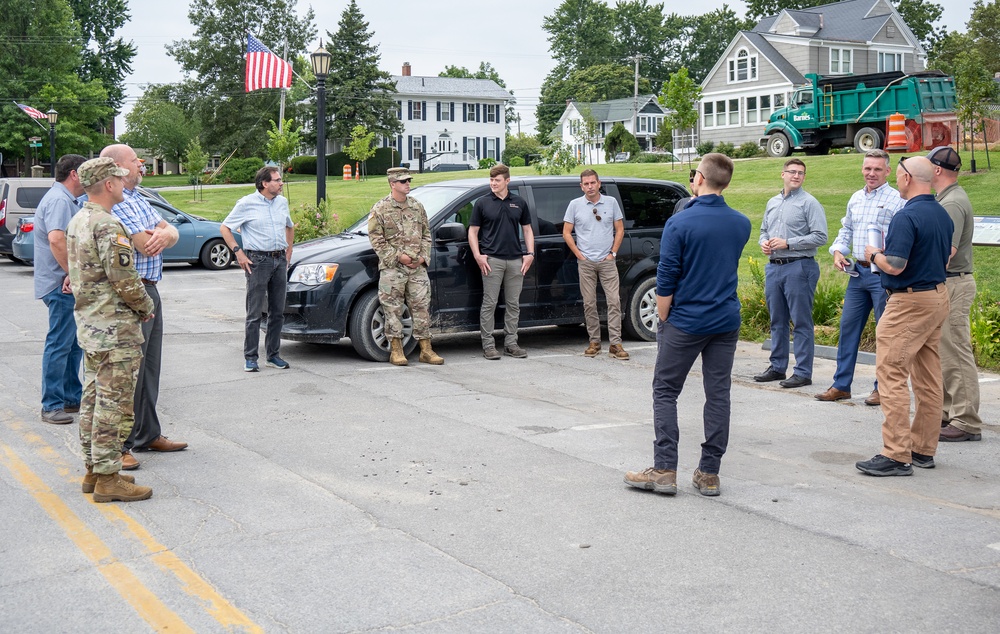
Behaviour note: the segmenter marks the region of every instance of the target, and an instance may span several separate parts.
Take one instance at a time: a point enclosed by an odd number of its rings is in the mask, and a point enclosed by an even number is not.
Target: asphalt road
[[[651,382],[655,345],[626,342],[632,361],[582,357],[587,335],[579,328],[536,329],[522,333],[527,360],[484,361],[476,334],[441,337],[434,342],[446,365],[399,368],[362,361],[347,342],[327,347],[285,342],[281,353],[292,369],[242,373],[243,281],[238,269],[214,273],[187,266],[168,267],[161,289],[166,330],[160,404],[165,435],[191,443],[188,451],[172,454],[139,453],[138,482],[154,487],[152,500],[129,504],[94,504],[79,489],[82,466],[75,428],[39,422],[40,367],[47,312],[32,295],[31,268],[0,261],[0,629],[6,632],[185,631],[347,632],[393,630],[437,632],[632,632],[719,631],[998,632],[1000,622],[1000,377],[983,374],[984,441],[941,445],[935,470],[919,470],[910,478],[871,478],[852,466],[880,450],[880,411],[860,403],[870,390],[873,367],[860,368],[853,402],[829,404],[812,400],[831,380],[835,363],[817,358],[814,387],[791,391],[754,384],[751,377],[768,365],[760,345],[741,344],[736,361],[731,444],[723,463],[721,497],[703,498],[689,484],[700,450],[701,377],[694,372],[681,399],[680,493],[674,498],[626,488],[622,472],[651,466]]]

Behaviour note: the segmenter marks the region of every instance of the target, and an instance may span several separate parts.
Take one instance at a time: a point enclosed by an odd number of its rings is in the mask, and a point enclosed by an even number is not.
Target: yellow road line
[[[126,565],[117,560],[112,551],[85,524],[17,455],[9,446],[0,442],[0,460],[46,512],[64,531],[69,538],[96,567],[109,583],[139,614],[156,632],[194,632],[191,628],[142,583]]]

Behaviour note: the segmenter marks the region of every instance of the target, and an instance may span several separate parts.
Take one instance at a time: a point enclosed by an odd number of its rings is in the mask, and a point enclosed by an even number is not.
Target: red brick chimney
[[[404,62],[402,68],[402,76],[406,77],[411,76],[411,67],[409,62]]]

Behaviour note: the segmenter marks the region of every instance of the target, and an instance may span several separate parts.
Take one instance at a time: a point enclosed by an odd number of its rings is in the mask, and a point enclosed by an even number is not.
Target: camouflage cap
[[[942,146],[933,149],[928,153],[927,158],[931,163],[947,170],[954,171],[959,171],[962,163],[959,155],[953,148],[946,146]]]
[[[413,179],[412,176],[407,168],[401,167],[395,167],[387,170],[388,180],[390,183]]]
[[[103,157],[85,161],[77,170],[78,175],[82,186],[86,188],[91,186],[113,176],[123,177],[129,175],[129,170],[118,167],[114,160],[110,157]]]

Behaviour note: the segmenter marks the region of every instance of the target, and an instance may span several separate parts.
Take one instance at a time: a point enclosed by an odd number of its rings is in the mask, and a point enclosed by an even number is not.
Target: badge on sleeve
[[[121,246],[125,247],[130,248],[132,247],[132,243],[128,237],[122,234],[118,234],[116,237],[116,243]]]
[[[117,249],[117,263],[120,268],[130,268],[132,261],[132,253],[131,249]]]

